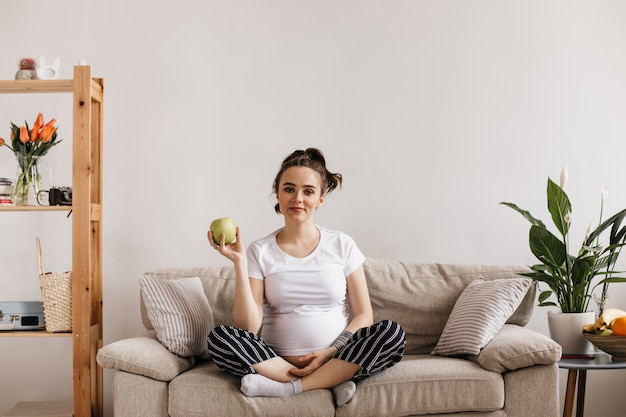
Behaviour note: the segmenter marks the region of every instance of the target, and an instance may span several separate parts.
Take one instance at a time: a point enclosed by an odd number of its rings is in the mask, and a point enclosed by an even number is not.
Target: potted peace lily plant
[[[501,202],[519,213],[530,222],[529,241],[530,250],[540,263],[530,267],[531,272],[523,275],[531,278],[535,281],[547,285],[548,289],[541,291],[538,300],[538,306],[554,306],[560,308],[559,312],[549,311],[548,316],[550,336],[562,345],[564,357],[593,354],[593,347],[582,335],[582,325],[595,322],[595,311],[589,311],[589,303],[593,299],[597,302],[598,314],[602,312],[607,301],[609,283],[626,282],[626,277],[616,276],[621,272],[614,268],[622,248],[626,243],[626,226],[621,226],[626,214],[626,208],[602,221],[605,200],[607,195],[606,186],[602,189],[599,225],[593,230],[589,227],[582,243],[576,254],[570,254],[569,230],[572,219],[572,205],[564,189],[567,178],[567,168],[563,167],[560,178],[560,186],[548,177],[547,188],[547,197],[548,209],[555,227],[558,232],[558,236],[552,233],[543,222],[513,203]],[[601,295],[596,297],[594,291],[601,286]]]

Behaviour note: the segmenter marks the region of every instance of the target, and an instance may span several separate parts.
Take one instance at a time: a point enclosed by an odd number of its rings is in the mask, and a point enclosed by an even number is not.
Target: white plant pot
[[[590,357],[594,355],[595,348],[582,334],[583,325],[595,322],[595,312],[575,313],[563,313],[559,311],[548,311],[548,322],[550,337],[562,346],[562,357]]]

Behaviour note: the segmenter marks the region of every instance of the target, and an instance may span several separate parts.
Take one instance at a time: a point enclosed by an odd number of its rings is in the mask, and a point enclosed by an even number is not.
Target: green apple
[[[235,240],[236,232],[236,225],[233,219],[226,217],[213,220],[210,225],[210,230],[216,243],[220,244],[222,235],[225,235],[225,244],[230,244]]]

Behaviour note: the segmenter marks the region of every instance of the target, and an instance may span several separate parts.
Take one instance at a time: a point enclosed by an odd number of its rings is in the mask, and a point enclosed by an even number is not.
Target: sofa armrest
[[[501,373],[535,365],[550,365],[561,359],[561,346],[548,337],[544,335],[517,325],[505,324],[496,335],[482,350],[479,355],[472,359],[486,369],[495,372]]]
[[[104,368],[117,369],[162,381],[168,382],[178,375],[194,366],[195,358],[182,358],[171,353],[157,340],[155,331],[149,331],[141,336],[120,340],[107,345],[98,350],[96,359],[98,364]]]

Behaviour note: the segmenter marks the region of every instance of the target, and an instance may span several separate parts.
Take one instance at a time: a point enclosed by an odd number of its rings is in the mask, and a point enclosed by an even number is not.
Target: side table
[[[603,352],[597,352],[593,358],[584,359],[566,358],[561,359],[558,363],[559,368],[568,369],[568,376],[563,417],[572,417],[574,398],[576,390],[576,385],[578,385],[578,390],[576,398],[576,417],[584,417],[584,407],[586,380],[587,370],[626,369],[626,361],[613,361],[611,356]]]

